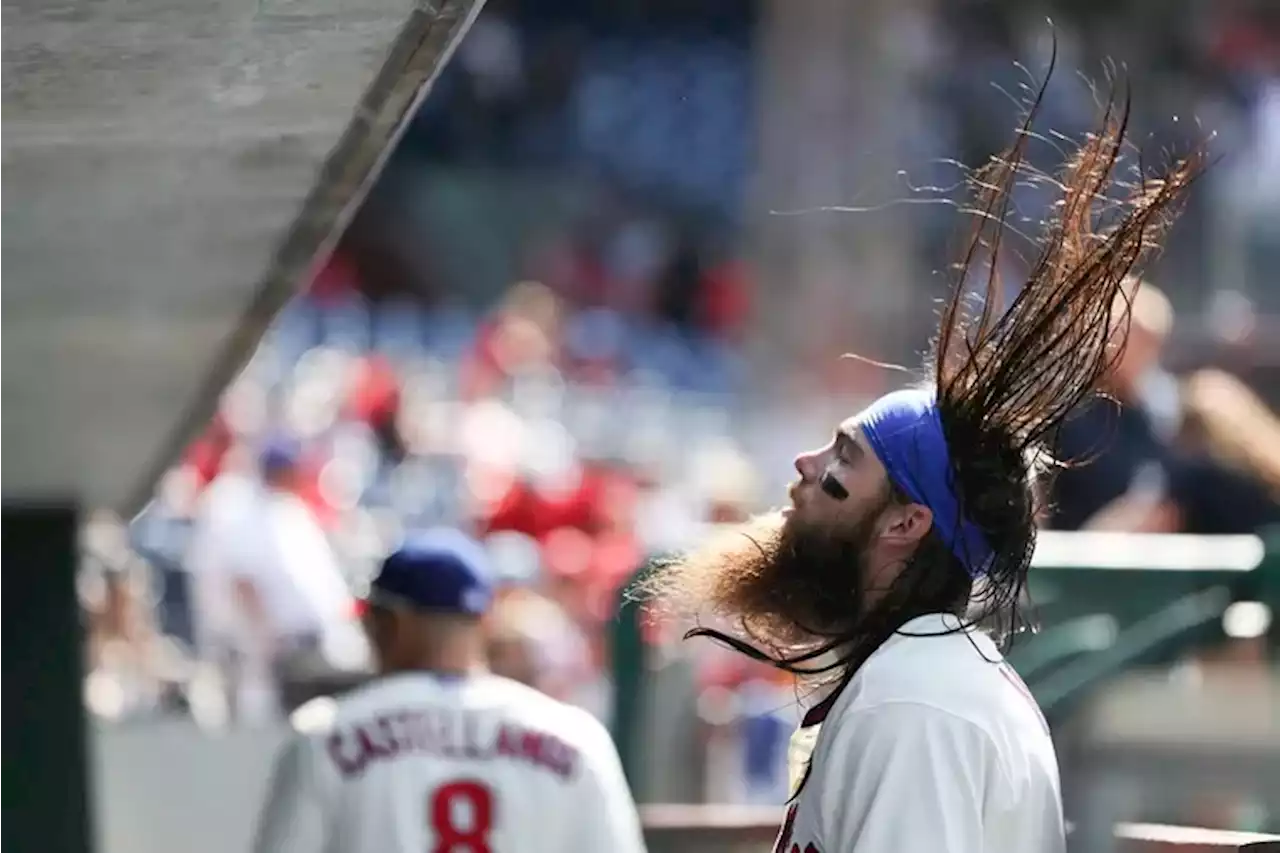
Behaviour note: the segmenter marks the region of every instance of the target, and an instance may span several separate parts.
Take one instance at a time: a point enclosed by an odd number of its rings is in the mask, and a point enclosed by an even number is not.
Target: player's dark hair
[[[1203,145],[1153,175],[1144,170],[1139,151],[1126,141],[1130,114],[1129,93],[1114,82],[1102,104],[1099,125],[1066,160],[1060,179],[1053,180],[1026,167],[1022,161],[1045,85],[1040,88],[1011,148],[973,176],[976,220],[961,261],[953,295],[945,306],[930,360],[942,425],[950,453],[953,481],[964,517],[980,528],[995,554],[970,596],[970,613],[1004,639],[1011,638],[1024,623],[1020,605],[1035,544],[1040,494],[1036,480],[1067,460],[1053,460],[1048,456],[1067,417],[1097,389],[1099,382],[1122,354],[1129,323],[1128,276],[1156,253],[1184,203],[1187,190],[1207,165]],[[995,261],[988,263],[984,291],[975,317],[966,312],[965,286],[976,259],[1001,257],[1014,186],[1025,179],[1049,184],[1058,191],[1052,214],[1042,225],[1026,282],[1006,308]],[[1134,156],[1133,178],[1118,180],[1115,176],[1123,155]]]
[[[1147,175],[1135,148],[1126,142],[1130,112],[1129,94],[1114,83],[1101,104],[1099,127],[1079,144],[1056,179],[1031,168],[1023,159],[1049,78],[1048,74],[1029,105],[1012,145],[970,176],[974,223],[954,272],[953,284],[926,367],[937,390],[937,405],[950,456],[952,483],[963,517],[980,529],[995,555],[975,582],[935,529],[927,534],[915,554],[868,614],[849,613],[835,625],[801,626],[815,641],[783,654],[767,654],[741,640],[709,628],[695,628],[688,636],[710,636],[751,657],[798,674],[832,673],[847,679],[861,662],[910,619],[926,613],[951,612],[964,616],[964,626],[979,623],[1004,643],[1027,623],[1020,608],[1036,539],[1041,477],[1054,463],[1047,451],[1068,414],[1087,398],[1121,352],[1128,325],[1125,278],[1156,251],[1207,159],[1202,147],[1167,165],[1158,176]],[[1053,187],[1057,198],[1034,243],[1027,281],[1006,308],[997,269],[1010,224],[1013,190],[1022,181]],[[973,274],[984,263],[988,266],[976,309],[969,291]],[[1136,157],[1132,179],[1116,179],[1123,154]],[[835,659],[818,665],[815,660],[829,653]],[[891,500],[910,500],[894,490]]]

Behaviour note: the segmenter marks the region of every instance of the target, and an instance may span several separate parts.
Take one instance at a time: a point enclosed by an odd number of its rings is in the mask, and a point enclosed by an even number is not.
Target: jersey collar
[[[870,657],[878,655],[899,642],[912,637],[926,638],[932,635],[946,635],[962,630],[966,633],[972,633],[973,628],[964,629],[960,619],[953,614],[945,613],[934,613],[915,617],[904,624],[881,645]],[[841,680],[829,694],[807,711],[800,725],[804,728],[821,724],[826,718],[844,690],[856,675],[856,672]]]

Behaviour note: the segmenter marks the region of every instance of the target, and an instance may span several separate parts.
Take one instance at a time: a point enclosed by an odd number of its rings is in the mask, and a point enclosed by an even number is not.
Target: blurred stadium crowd
[[[777,501],[788,457],[835,421],[894,377],[878,376],[852,388],[796,379],[800,397],[776,409],[750,402],[751,364],[744,342],[769,324],[751,311],[755,282],[742,220],[753,157],[755,17],[747,3],[652,4],[528,3],[494,1],[464,43],[369,202],[313,283],[291,303],[221,403],[217,416],[159,487],[154,502],[127,527],[104,515],[88,528],[82,595],[90,628],[88,704],[111,720],[188,711],[207,724],[272,720],[291,703],[280,682],[310,665],[357,671],[364,662],[353,597],[395,538],[408,527],[458,524],[484,539],[508,587],[491,624],[495,667],[608,716],[607,625],[624,582],[648,556],[690,544],[707,525],[734,521]],[[1208,203],[1191,211],[1169,259],[1135,296],[1135,341],[1111,382],[1121,406],[1085,411],[1062,441],[1069,455],[1101,450],[1097,463],[1060,479],[1053,527],[1238,533],[1280,520],[1280,422],[1257,393],[1224,370],[1168,371],[1163,354],[1177,308],[1213,307]],[[1280,256],[1279,24],[1269,4],[1208,3],[1198,16],[1151,14],[1150,5],[1077,3],[1054,20],[1065,66],[1091,68],[1105,55],[1125,56],[1156,94],[1142,98],[1144,128],[1166,133],[1152,144],[1176,146],[1189,124],[1161,124],[1177,111],[1211,116],[1235,158],[1209,180],[1241,222],[1253,270]],[[1004,144],[1018,107],[1006,94],[1026,78],[1014,62],[1032,63],[1046,30],[1025,4],[962,2],[914,15],[900,38],[920,85],[908,116],[909,159],[927,170],[950,156],[976,163]],[[720,790],[720,797],[775,799],[791,686],[768,672],[700,648],[701,684],[730,694],[745,715],[746,765],[759,768],[760,787]],[[1049,91],[1043,124],[1070,136],[1089,126],[1090,92],[1064,73]],[[1227,336],[1238,342],[1267,326],[1253,311],[1280,308],[1275,286],[1239,281]],[[915,223],[923,269],[939,267],[954,211],[924,205]],[[257,578],[257,593],[236,585],[242,573]],[[954,184],[940,172],[916,183]]]

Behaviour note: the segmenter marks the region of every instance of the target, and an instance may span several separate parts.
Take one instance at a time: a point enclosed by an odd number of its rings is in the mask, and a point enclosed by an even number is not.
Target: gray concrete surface
[[[398,129],[483,4],[480,0],[209,0],[197,4],[170,0],[6,0],[3,11],[3,228],[3,491],[6,498],[72,493],[91,505],[134,510],[157,476],[211,412],[215,396],[243,362],[282,303],[360,200]]]

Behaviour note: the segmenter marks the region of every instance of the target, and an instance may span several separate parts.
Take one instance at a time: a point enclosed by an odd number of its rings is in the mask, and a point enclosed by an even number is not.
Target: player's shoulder
[[[290,713],[289,718],[290,726],[294,733],[303,736],[313,736],[326,734],[334,728],[339,716],[339,700],[329,696],[321,696],[309,700]]]
[[[866,661],[843,694],[834,701],[830,716],[894,726],[924,725],[956,731],[957,736],[974,736],[995,746],[1002,753],[1043,752],[1051,748],[1046,725],[1034,698],[988,636],[973,630],[962,630],[958,620],[935,618],[909,622],[905,629]],[[902,713],[884,713],[894,707]]]
[[[982,696],[989,685],[999,681],[1004,658],[989,637],[979,631],[967,628],[953,618],[937,616],[913,620],[889,640],[860,667],[857,678],[860,696],[867,702],[927,700],[938,697],[958,699]]]
[[[891,705],[912,706],[922,710],[907,717],[947,717],[959,725],[962,721],[992,734],[1016,721],[1010,700],[1004,659],[989,638],[976,631],[961,629],[957,621],[935,617],[912,621],[867,659],[831,708],[831,716],[859,716],[864,712]],[[1023,697],[1015,697],[1017,704],[1025,704]]]
[[[497,675],[487,674],[460,680],[442,680],[426,674],[400,674],[374,679],[338,697],[323,697],[311,700],[294,711],[290,718],[294,730],[301,734],[322,734],[347,721],[358,720],[380,712],[422,705],[444,705],[512,720],[546,732],[570,744],[594,740],[607,735],[602,723],[584,709],[562,702],[526,685]]]
[[[329,695],[314,698],[301,705],[289,715],[289,723],[296,734],[307,736],[323,735],[339,726],[344,722],[364,717],[389,708],[429,701],[436,692],[428,680],[409,677],[392,676],[374,678],[339,695]]]

